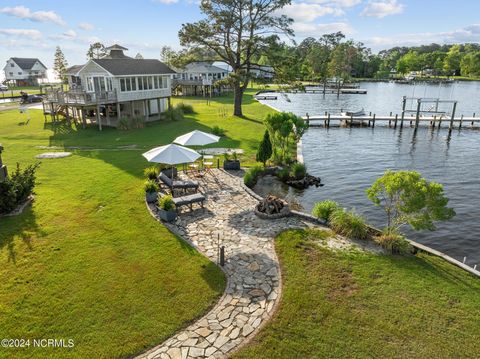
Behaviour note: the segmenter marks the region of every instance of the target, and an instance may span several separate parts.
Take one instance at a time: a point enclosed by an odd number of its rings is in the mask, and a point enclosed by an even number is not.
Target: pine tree
[[[106,51],[105,47],[102,43],[98,42],[95,43],[90,45],[89,49],[87,52],[87,58],[88,60],[93,59],[99,59],[106,55]]]
[[[66,72],[68,64],[62,51],[60,47],[58,46],[57,45],[54,57],[54,71],[59,79],[63,82],[67,81],[66,80]]]
[[[258,152],[257,152],[256,156],[256,160],[263,163],[264,167],[266,166],[266,163],[268,159],[272,156],[272,144],[270,140],[269,132],[270,131],[266,130],[263,138],[259,146]]]

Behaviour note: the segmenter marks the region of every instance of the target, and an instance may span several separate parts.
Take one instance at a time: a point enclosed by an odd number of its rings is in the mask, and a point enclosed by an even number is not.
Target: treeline
[[[285,43],[273,42],[268,51],[268,57],[270,64],[274,66],[280,81],[305,80],[323,81],[328,78],[339,77],[344,79],[357,78],[387,78],[395,74],[402,76],[414,71],[430,76],[456,76],[475,77],[480,76],[480,44],[446,45],[433,44],[414,47],[397,47],[374,54],[362,43],[347,39],[343,33],[336,33],[326,34],[317,39],[310,37],[295,45],[290,45]]]

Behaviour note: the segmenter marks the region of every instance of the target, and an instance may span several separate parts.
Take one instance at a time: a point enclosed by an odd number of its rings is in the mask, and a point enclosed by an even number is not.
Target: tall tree
[[[242,107],[242,96],[250,81],[253,59],[258,58],[268,43],[268,38],[274,34],[279,33],[293,35],[290,25],[294,21],[284,15],[278,16],[278,11],[286,5],[290,4],[291,0],[201,0],[200,9],[207,18],[194,23],[184,24],[179,32],[181,46],[207,48],[215,53],[216,57],[228,63],[232,68],[231,80],[234,90],[234,115],[243,116]]]
[[[68,65],[68,63],[60,47],[58,46],[57,45],[56,50],[54,56],[54,71],[57,76],[62,82],[66,82],[66,72]]]
[[[96,43],[91,44],[88,51],[87,52],[87,59],[98,59],[106,55],[106,52],[105,47],[102,43],[98,42],[94,42]]]

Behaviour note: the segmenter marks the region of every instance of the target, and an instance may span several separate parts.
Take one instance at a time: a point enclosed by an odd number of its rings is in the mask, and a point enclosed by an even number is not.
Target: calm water
[[[371,204],[365,194],[365,190],[387,169],[399,170],[404,169],[418,170],[426,178],[443,184],[451,206],[456,210],[457,216],[449,222],[439,223],[435,232],[415,232],[405,228],[406,234],[411,238],[440,250],[460,260],[467,255],[467,263],[471,265],[480,264],[480,131],[472,130],[454,130],[449,138],[447,129],[433,130],[421,128],[415,133],[412,128],[394,129],[382,127],[370,128],[310,128],[303,137],[304,157],[308,170],[312,175],[320,176],[325,186],[320,188],[313,187],[303,191],[290,189],[268,178],[258,183],[256,190],[263,194],[271,193],[286,196],[289,201],[298,203],[309,213],[315,202],[327,199],[335,200],[345,207],[352,208],[366,216],[369,222],[377,226],[384,226],[385,217],[382,211]],[[464,111],[480,113],[479,99],[480,89],[476,83],[458,84],[474,90],[467,91],[472,102],[465,102]],[[375,105],[379,112],[386,105],[381,101],[393,101],[385,90],[385,96],[377,102],[370,100],[371,92],[366,96],[356,95],[358,99],[348,99],[344,101],[364,101],[355,104],[367,108],[366,103]],[[365,84],[361,87],[390,88],[402,85],[384,84]],[[290,112],[298,105],[293,98],[302,94],[290,96]],[[311,108],[306,107],[293,111],[299,114],[306,111],[314,113]],[[329,104],[335,101],[335,106],[343,106],[342,98],[338,101],[328,100]],[[325,109],[323,102],[316,100],[319,108]],[[322,95],[316,95],[321,101]]]
[[[288,111],[304,117],[306,113],[313,115],[319,115],[327,111],[332,113],[339,113],[341,109],[355,111],[363,108],[367,112],[371,112],[380,115],[387,115],[391,112],[400,114],[402,107],[402,97],[440,98],[444,100],[457,100],[458,102],[456,114],[470,116],[474,113],[480,114],[480,82],[456,82],[451,84],[431,85],[426,84],[406,85],[391,83],[368,83],[361,83],[360,87],[368,91],[367,95],[340,95],[340,99],[334,94],[326,94],[324,99],[323,94],[288,94],[284,96],[278,96],[277,100],[261,101],[281,111]],[[451,105],[444,104],[439,110],[451,113]],[[407,102],[407,107],[415,108],[415,104],[411,101]]]

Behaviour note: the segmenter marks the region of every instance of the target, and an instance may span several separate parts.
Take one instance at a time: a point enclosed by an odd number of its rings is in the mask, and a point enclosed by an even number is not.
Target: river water
[[[285,196],[291,202],[298,202],[305,212],[310,212],[315,202],[331,198],[347,208],[353,208],[375,226],[385,226],[385,215],[380,209],[373,206],[366,196],[365,191],[385,170],[416,170],[429,180],[434,180],[444,185],[445,192],[457,214],[455,218],[447,222],[438,223],[436,232],[424,231],[416,232],[405,227],[404,232],[411,238],[460,260],[466,256],[468,265],[480,264],[480,131],[470,129],[454,130],[449,137],[447,128],[437,129],[419,128],[416,132],[411,128],[396,129],[378,126],[374,128],[309,128],[302,139],[304,160],[309,172],[313,175],[321,177],[325,186],[318,188],[312,187],[303,191],[291,189],[269,178],[259,181],[255,190],[264,195],[270,193]],[[378,83],[368,83],[361,86],[370,90],[367,95],[331,96],[304,94],[288,94],[290,100],[277,108],[301,114],[307,112],[312,114],[331,109],[363,107],[368,111],[383,113],[393,111],[385,103],[398,104],[398,93],[412,90],[413,86]],[[480,113],[480,83],[461,83],[452,85],[458,101],[460,113],[469,114]],[[428,86],[427,91],[439,91],[438,86]],[[284,102],[282,96],[279,101],[266,101],[271,105],[278,107],[272,102]],[[444,86],[439,90],[448,92],[448,86]],[[463,97],[458,97],[461,92]]]

